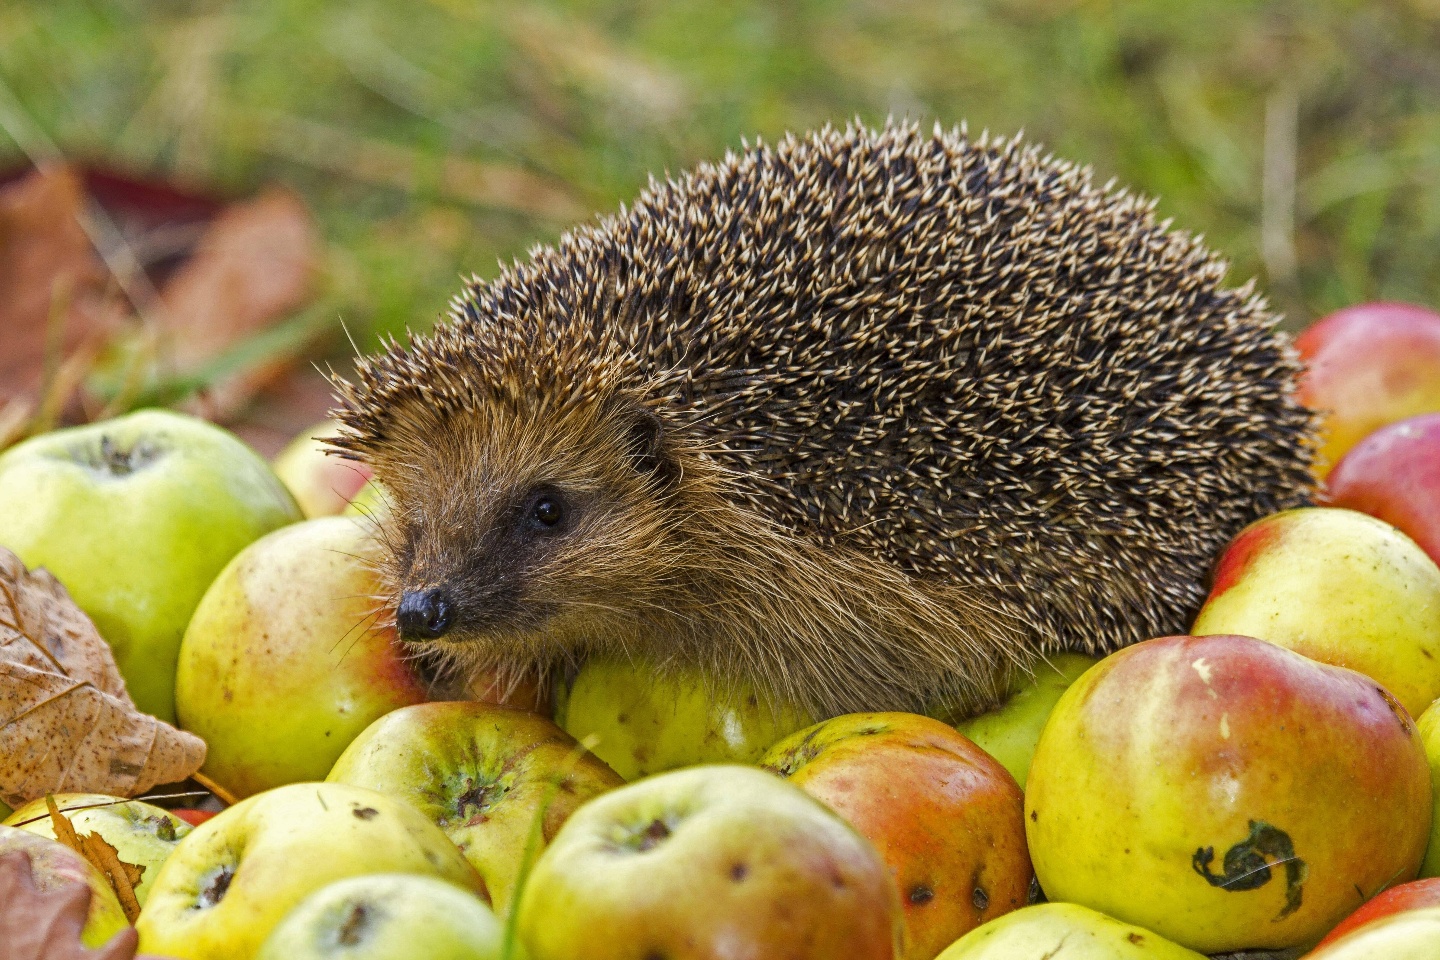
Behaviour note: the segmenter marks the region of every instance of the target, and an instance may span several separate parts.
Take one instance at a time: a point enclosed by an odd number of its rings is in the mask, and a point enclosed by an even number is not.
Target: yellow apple
[[[96,833],[114,847],[120,860],[142,867],[141,881],[135,888],[136,898],[143,908],[159,868],[174,850],[179,840],[193,829],[188,823],[167,811],[147,803],[97,794],[57,794],[53,798],[62,814],[66,815],[79,834]],[[55,837],[53,824],[43,798],[21,807],[3,822],[51,839]]]
[[[374,874],[335,881],[307,897],[273,930],[256,955],[256,960],[478,960],[502,960],[504,930],[501,923],[481,899],[447,882],[415,874]]]
[[[570,684],[558,693],[555,715],[557,723],[579,741],[594,737],[593,752],[626,780],[680,767],[705,763],[754,763],[780,738],[817,720],[792,705],[766,702],[753,687],[740,683],[723,683],[692,669],[668,664],[663,670],[643,661],[595,656],[586,662]]]
[[[1426,855],[1420,871],[1420,877],[1440,877],[1440,835],[1440,801],[1440,704],[1438,700],[1422,713],[1417,725],[1424,747],[1431,774],[1433,802],[1432,831]]]
[[[715,960],[719,958],[784,958],[788,960],[891,960],[899,955],[901,930],[899,900],[894,880],[873,847],[824,805],[767,771],[737,765],[699,766],[654,776],[599,796],[575,811],[534,867],[516,908],[519,935],[532,960],[627,960],[661,957],[671,960]]]
[[[407,666],[392,628],[376,623],[383,617],[374,598],[382,592],[373,565],[373,544],[354,519],[331,517],[297,523],[268,535],[246,548],[220,573],[200,604],[186,632],[179,659],[176,696],[180,725],[206,739],[208,751],[203,772],[239,798],[286,783],[323,779],[350,741],[375,719],[396,708],[425,700],[427,690]]]
[[[938,960],[1100,960],[1204,960],[1203,955],[1180,946],[1146,929],[1118,921],[1087,907],[1070,903],[1047,903],[1017,910],[974,929],[939,954]]]
[[[377,873],[410,873],[434,877],[485,897],[484,882],[438,827],[409,804],[363,788],[327,783],[290,784],[249,798],[194,829],[162,867],[138,923],[141,951],[189,960],[249,960],[277,924],[307,896],[334,881],[347,877]]]
[[[542,817],[539,840],[543,848],[578,806],[595,796],[624,783],[619,776],[548,719],[524,711],[471,702],[425,703],[396,710],[374,722],[352,742],[329,773],[328,781],[367,787],[412,803],[441,827],[485,880],[497,910],[507,910],[537,817]]]
[[[1367,925],[1307,955],[1305,960],[1434,960],[1440,952],[1440,907],[1429,907],[1395,914]]]
[[[1213,587],[1191,630],[1193,635],[1236,634],[1266,640],[1322,662],[1360,671],[1383,685],[1416,717],[1440,694],[1440,568],[1413,541],[1388,524],[1354,511],[1336,508],[1301,508],[1272,515],[1246,527],[1230,544],[1216,566]]]

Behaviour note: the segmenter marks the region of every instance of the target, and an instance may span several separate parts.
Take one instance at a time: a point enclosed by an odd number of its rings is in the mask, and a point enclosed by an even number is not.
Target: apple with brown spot
[[[833,718],[784,738],[765,755],[760,765],[781,775],[840,814],[875,846],[895,876],[901,893],[906,933],[904,960],[929,960],[970,929],[1027,903],[1033,875],[1027,853],[1021,789],[1001,764],[960,733],[938,720],[908,713],[858,713]]]
[[[1298,400],[1323,414],[1321,472],[1335,465],[1358,441],[1381,426],[1420,414],[1440,411],[1440,313],[1414,304],[1377,302],[1362,304],[1339,310],[1317,321],[1297,338],[1296,346],[1307,367],[1298,391]]]
[[[1315,660],[1359,671],[1380,682],[1416,717],[1440,694],[1440,568],[1413,541],[1387,523],[1354,511],[1336,508],[1302,508],[1277,513],[1248,526],[1236,536],[1217,563],[1212,588],[1190,631],[1193,635],[1234,634],[1258,638],[1293,650]]]
[[[585,801],[625,783],[617,774],[548,719],[524,711],[471,702],[439,702],[404,707],[376,720],[348,746],[326,780],[369,788],[406,801],[431,818],[455,844],[484,879],[499,912],[507,910],[531,843],[536,854],[552,839],[569,816]],[[538,817],[540,831],[532,836]]]
[[[1419,735],[1408,713],[1372,679],[1251,638],[1221,635],[1152,639],[1112,654],[1077,680],[1058,703],[1036,749],[1026,792],[1026,827],[1036,874],[1049,899],[1082,904],[1204,953],[1308,947],[1375,892],[1415,877],[1430,835],[1431,781]]]
[[[531,960],[728,960],[770,958],[789,960],[890,960],[900,955],[901,920],[898,893],[889,871],[871,844],[820,802],[767,771],[739,765],[697,766],[653,776],[599,796],[576,810],[537,862],[519,899],[516,916],[520,940]]]

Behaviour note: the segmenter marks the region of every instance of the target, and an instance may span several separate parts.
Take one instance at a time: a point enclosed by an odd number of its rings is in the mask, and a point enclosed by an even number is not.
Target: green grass
[[[371,348],[379,335],[428,327],[470,272],[484,276],[577,219],[614,208],[643,185],[649,172],[677,171],[753,137],[892,114],[1025,135],[1159,200],[1162,212],[1229,255],[1236,282],[1255,275],[1294,328],[1340,305],[1376,297],[1440,304],[1440,5],[1434,0],[1276,3],[893,0],[750,2],[580,2],[537,4],[464,0],[182,2],[175,0],[12,0],[0,10],[0,98],[68,153],[241,194],[271,181],[292,185],[312,204],[329,245],[326,290],[317,309]],[[0,161],[20,161],[20,147],[0,132]]]

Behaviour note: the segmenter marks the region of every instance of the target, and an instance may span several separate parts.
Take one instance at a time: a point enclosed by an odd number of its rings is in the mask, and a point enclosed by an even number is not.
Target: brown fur
[[[859,126],[755,148],[646,191],[629,211],[576,230],[489,282],[473,281],[436,332],[361,362],[355,384],[339,382],[342,453],[369,461],[395,501],[389,573],[397,590],[439,585],[457,596],[460,625],[434,644],[465,662],[520,673],[577,663],[592,651],[623,652],[749,678],[820,713],[988,703],[1009,672],[1061,647],[1097,652],[1186,627],[1203,595],[1204,570],[1227,538],[1259,515],[1305,502],[1311,490],[1312,417],[1293,400],[1297,359],[1250,288],[1223,289],[1224,265],[1196,241],[1155,221],[1151,203],[1092,184],[1088,173],[1019,144],[896,125],[877,132]],[[526,539],[515,519],[534,489],[559,490],[576,519],[563,535]]]

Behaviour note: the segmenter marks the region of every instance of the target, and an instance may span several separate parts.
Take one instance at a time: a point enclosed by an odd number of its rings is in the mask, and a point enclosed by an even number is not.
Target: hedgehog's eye
[[[544,529],[552,529],[558,526],[564,518],[565,511],[559,499],[552,494],[543,494],[533,502],[530,512],[530,518],[533,524]]]

